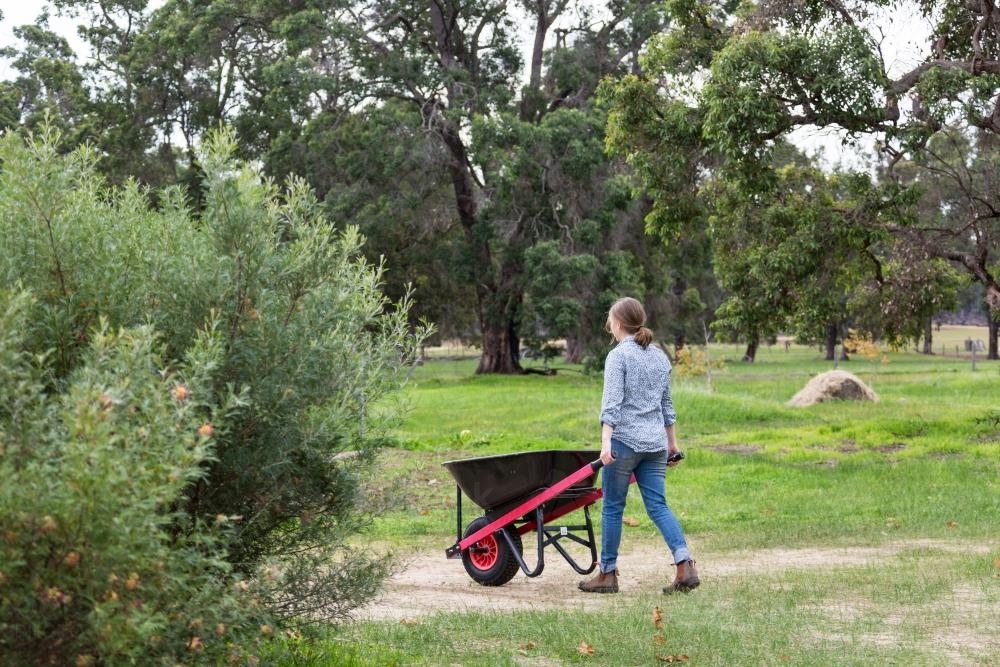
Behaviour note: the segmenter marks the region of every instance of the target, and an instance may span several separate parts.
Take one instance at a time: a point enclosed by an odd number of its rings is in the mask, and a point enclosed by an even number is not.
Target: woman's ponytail
[[[647,348],[652,341],[653,337],[653,332],[647,327],[641,325],[634,335],[634,341],[643,348]]]

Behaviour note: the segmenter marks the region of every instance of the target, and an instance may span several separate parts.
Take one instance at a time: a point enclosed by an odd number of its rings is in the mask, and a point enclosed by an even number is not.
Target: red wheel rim
[[[496,538],[492,535],[483,538],[469,549],[470,559],[477,569],[484,570],[488,570],[496,564],[498,557],[498,546]]]

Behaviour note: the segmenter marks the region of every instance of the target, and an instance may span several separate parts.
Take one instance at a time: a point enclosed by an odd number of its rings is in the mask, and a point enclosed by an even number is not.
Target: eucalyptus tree
[[[395,2],[352,3],[348,18],[338,30],[351,34],[349,59],[356,67],[357,85],[378,100],[400,100],[419,112],[423,129],[443,147],[445,179],[453,191],[455,217],[464,237],[470,280],[475,292],[476,315],[482,338],[482,353],[477,373],[519,372],[519,335],[525,291],[525,251],[539,241],[561,239],[579,223],[601,215],[610,205],[600,183],[614,168],[594,164],[590,146],[602,133],[589,119],[593,94],[601,77],[631,65],[646,37],[661,25],[653,2],[629,2],[609,7],[604,15],[589,15],[586,5],[559,0],[525,1],[516,8],[504,2],[485,0],[470,3],[442,2],[419,7]],[[532,41],[526,83],[523,77],[520,24],[530,26]],[[579,128],[581,135],[559,138],[560,144],[546,143],[560,125]],[[557,39],[546,68],[546,46],[551,35]]]
[[[0,50],[0,54],[10,59],[10,67],[18,75],[0,83],[0,129],[5,131],[20,130],[34,131],[44,124],[50,126],[58,123],[68,142],[78,142],[89,133],[85,114],[89,106],[89,97],[77,57],[65,36],[59,35],[50,28],[48,16],[44,11],[33,25],[14,26],[12,33],[24,44],[20,51],[9,45]]]
[[[122,183],[131,178],[153,186],[171,184],[177,180],[177,161],[170,144],[171,131],[158,119],[163,105],[151,96],[141,79],[151,60],[142,58],[142,51],[137,46],[145,32],[150,13],[148,0],[49,0],[42,15],[54,12],[63,19],[73,19],[82,53],[70,52],[69,61],[75,64],[79,82],[78,103],[71,109],[60,109],[60,122],[78,127],[78,131],[63,136],[70,146],[88,144],[98,149],[101,170],[113,183]],[[44,69],[36,62],[24,70],[26,79],[37,80]]]
[[[773,187],[761,196],[749,198],[741,187],[722,179],[712,185],[713,209],[711,220],[716,249],[715,270],[729,292],[714,323],[716,329],[733,337],[747,335],[746,361],[753,361],[759,343],[783,332],[793,333],[801,342],[825,346],[827,360],[834,360],[836,347],[868,297],[868,277],[882,270],[883,248],[888,236],[867,225],[879,209],[864,211],[871,181],[864,175],[826,174],[817,166],[791,152],[794,159],[775,168]]]
[[[876,236],[889,235],[874,251],[868,293],[879,297],[883,324],[900,317],[924,318],[941,291],[926,286],[950,280],[955,269],[983,285],[990,307],[1000,308],[1000,288],[995,273],[998,206],[992,180],[973,177],[969,161],[993,152],[985,139],[1000,130],[1000,63],[996,46],[999,15],[993,2],[931,2],[808,0],[804,2],[766,0],[756,3],[668,3],[674,26],[649,52],[646,79],[624,79],[616,91],[617,139],[654,188],[678,199],[658,198],[658,224],[677,227],[711,209],[702,186],[709,180],[720,179],[749,199],[773,196],[776,179],[774,152],[777,141],[800,128],[837,128],[846,142],[858,146],[872,140],[885,163],[887,177],[869,186],[850,215]],[[949,179],[961,205],[932,215],[918,209],[920,183],[933,174]],[[901,43],[920,33],[913,27],[929,26],[918,63],[899,72],[887,55],[891,41]],[[944,160],[932,140],[948,127],[957,128],[976,150]],[[917,178],[894,179],[897,166],[905,161],[917,168]],[[681,146],[686,153],[663,158],[658,150],[665,146]]]
[[[44,22],[17,30],[26,45],[18,56],[24,81],[44,86],[54,58],[38,59],[37,53],[44,37],[49,53],[59,47],[62,61],[76,66],[80,101],[71,109],[59,109],[64,122],[83,126],[87,132],[63,137],[67,142],[88,143],[100,149],[102,171],[115,183],[132,178],[154,186],[189,180],[189,192],[196,200],[201,186],[196,154],[205,132],[237,122],[261,85],[258,74],[285,52],[282,46],[307,24],[300,7],[282,3],[187,0],[48,0],[43,6],[43,18],[52,12],[75,23],[83,53],[74,53],[63,37],[48,32]],[[31,97],[22,95],[21,124],[46,107]],[[257,159],[261,141],[249,141],[255,127],[241,135],[242,154]],[[300,108],[290,104],[273,118],[290,123]],[[286,84],[283,92],[301,96],[309,92]]]
[[[551,339],[566,339],[565,359],[575,363],[596,355],[603,359],[604,337],[602,332],[607,309],[621,291],[642,296],[648,279],[655,275],[637,262],[633,247],[642,243],[641,213],[632,196],[628,181],[620,171],[620,166],[605,157],[603,143],[604,115],[598,109],[560,107],[528,123],[509,116],[484,120],[474,139],[474,150],[492,171],[492,196],[481,208],[483,218],[499,228],[513,230],[503,246],[496,245],[508,269],[511,288],[518,305],[514,344],[523,336],[529,347],[544,347]]]

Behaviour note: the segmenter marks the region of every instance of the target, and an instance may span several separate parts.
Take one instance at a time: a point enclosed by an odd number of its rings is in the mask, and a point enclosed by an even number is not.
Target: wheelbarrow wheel
[[[520,534],[508,528],[504,528],[483,538],[461,553],[463,564],[470,577],[478,583],[487,586],[500,586],[510,581],[515,575],[520,567],[506,539],[501,534],[501,530],[509,536],[519,556],[524,552]],[[491,523],[486,517],[479,517],[470,523],[465,532],[465,536],[469,536]]]

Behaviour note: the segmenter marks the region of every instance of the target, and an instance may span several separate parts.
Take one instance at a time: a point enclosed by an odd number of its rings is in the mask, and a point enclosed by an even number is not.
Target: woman
[[[662,589],[665,594],[695,589],[700,582],[680,524],[666,502],[664,488],[666,467],[676,465],[679,459],[668,461],[668,457],[678,454],[675,432],[676,418],[670,388],[671,363],[663,351],[651,344],[653,332],[645,326],[646,314],[641,302],[626,296],[615,302],[610,310],[607,325],[617,344],[610,352],[605,363],[601,419],[602,426],[600,458],[604,465],[602,476],[603,502],[600,570],[594,578],[579,583],[580,591],[612,594],[618,591],[617,560],[622,528],[622,521],[631,478],[634,473],[647,513],[661,533],[672,554],[677,569],[674,582]]]

